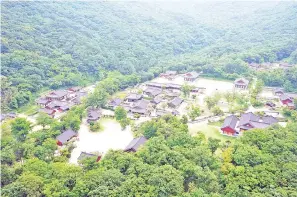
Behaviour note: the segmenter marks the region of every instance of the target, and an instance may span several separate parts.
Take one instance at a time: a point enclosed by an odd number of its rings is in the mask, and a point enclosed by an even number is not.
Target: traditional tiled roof
[[[162,101],[162,98],[157,96],[156,98],[155,96],[151,102],[153,103],[158,104]]]
[[[77,135],[77,133],[72,130],[69,129],[63,132],[63,133],[58,136],[57,137],[56,139],[62,143],[64,143],[71,139],[73,137]]]
[[[47,97],[54,98],[60,98],[67,95],[69,93],[67,91],[63,90],[58,90],[54,91],[48,94]]]
[[[151,94],[152,96],[156,96],[160,94],[161,94],[162,90],[163,89],[150,87],[144,90],[144,92],[148,94]]]
[[[234,83],[237,85],[246,85],[246,87],[249,83],[249,81],[247,79],[243,78],[238,78],[240,79],[236,79]]]
[[[112,99],[109,103],[109,105],[114,106],[119,106],[121,104],[122,100],[119,98],[114,98],[116,99]]]
[[[194,71],[188,73],[187,74],[186,72],[185,77],[190,78],[196,78],[200,75],[196,72]]]
[[[280,100],[282,101],[289,100],[293,101],[293,99],[287,94],[284,94],[280,95]]]
[[[149,102],[150,101],[146,100],[142,99],[144,100],[140,100],[135,103],[130,109],[130,111],[134,113],[138,113],[145,114],[147,112],[147,108],[149,104]]]
[[[277,123],[279,121],[277,119],[272,116],[266,116],[262,117],[262,122],[263,122],[270,125],[273,124]]]
[[[275,94],[278,93],[284,94],[284,90],[280,88],[275,88],[274,91]]]
[[[242,125],[244,125],[250,122],[251,121],[256,121],[256,122],[260,120],[260,117],[251,112],[243,114],[240,118],[239,123],[240,127]]]
[[[167,85],[166,83],[166,88],[169,89],[181,89],[182,86],[178,84],[168,83]]]
[[[183,101],[184,100],[178,97],[175,97],[174,99],[169,102],[169,104],[175,106],[175,107],[180,105]]]
[[[277,123],[278,121],[277,119],[271,116],[265,116],[261,118],[260,117],[256,115],[251,112],[250,112],[242,115],[239,122],[239,128],[243,129],[260,128],[266,128],[273,124]],[[247,124],[250,124],[251,126],[250,128]]]
[[[147,100],[144,99],[140,100],[134,103],[133,107],[135,108],[139,108],[146,109],[149,104],[149,101]]]
[[[81,153],[78,158],[77,160],[79,161],[83,160],[87,158],[96,158],[99,156],[91,153],[83,152],[81,152]]]
[[[90,120],[98,120],[101,116],[101,109],[89,109],[88,111],[88,115],[87,119]]]
[[[272,124],[264,123],[266,122],[261,122],[251,121],[250,123],[253,127],[254,128],[263,129],[268,127]]]
[[[49,115],[53,115],[51,114],[55,113],[55,110],[44,108],[40,109],[39,108],[39,112],[45,113]]]
[[[223,124],[222,128],[229,127],[233,129],[235,129],[236,125],[238,121],[238,118],[236,116],[232,115],[229,116],[225,118],[227,119],[224,120],[224,124]]]
[[[47,106],[49,108],[53,108],[57,107],[64,108],[69,108],[70,107],[68,103],[67,102],[59,101],[54,101],[50,102]]]
[[[141,136],[142,137],[134,138],[125,149],[124,151],[132,151],[136,152],[140,147],[140,146],[144,144],[147,140],[145,137]]]
[[[133,100],[138,100],[142,98],[142,95],[134,93],[131,94],[126,97],[126,99]]]
[[[45,105],[46,104],[50,102],[50,101],[45,98],[40,98],[36,100],[36,103]]]
[[[67,90],[72,91],[76,92],[82,89],[81,87],[77,86],[76,87],[72,87]]]

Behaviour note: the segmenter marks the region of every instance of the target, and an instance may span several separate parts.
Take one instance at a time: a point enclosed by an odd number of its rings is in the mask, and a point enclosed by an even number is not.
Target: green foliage
[[[96,162],[96,158],[89,158],[82,161],[80,166],[69,164],[67,159],[60,163],[57,156],[54,160],[52,155],[56,147],[55,141],[51,136],[45,139],[35,138],[35,135],[28,135],[24,142],[17,142],[23,146],[18,147],[13,144],[4,144],[2,150],[2,156],[12,150],[12,162],[2,162],[1,176],[2,196],[119,196],[198,196],[266,196],[282,194],[288,196],[297,192],[295,179],[297,166],[296,143],[297,138],[296,131],[297,123],[289,123],[286,128],[276,126],[263,130],[248,131],[233,144],[221,146],[220,140],[211,138],[207,140],[202,137],[193,137],[189,135],[187,125],[181,120],[173,116],[164,116],[161,118],[152,120],[144,123],[139,127],[137,132],[144,135],[150,139],[134,154],[118,151],[109,151],[100,162]],[[28,153],[23,153],[23,164],[19,165],[15,160],[19,157],[16,153],[24,146]],[[49,151],[33,157],[41,148]],[[50,126],[50,130],[41,130],[47,133],[54,127]],[[7,131],[5,135],[11,135]]]
[[[16,109],[32,101],[32,96],[38,93],[43,89],[54,89],[79,85],[83,86],[88,83],[103,79],[106,75],[105,71],[118,71],[122,74],[130,76],[121,81],[123,87],[137,82],[150,80],[161,72],[168,68],[180,71],[191,70],[203,71],[204,75],[229,79],[234,79],[240,75],[246,75],[250,73],[246,63],[255,62],[268,62],[287,61],[296,64],[296,26],[295,19],[296,5],[292,2],[260,5],[256,2],[232,4],[227,2],[219,6],[214,6],[210,3],[198,4],[190,7],[186,4],[170,6],[163,4],[150,4],[126,2],[117,3],[113,2],[97,4],[93,2],[84,3],[72,2],[71,4],[46,2],[6,2],[1,5],[3,11],[1,52],[1,74],[7,78],[5,87],[1,93],[2,110]],[[296,88],[296,81],[293,72],[285,72],[286,77],[266,71],[258,75],[264,80],[266,85],[281,86],[288,88]],[[108,93],[114,91],[118,86],[114,83],[109,83]],[[152,19],[151,14],[156,9],[160,10]],[[243,10],[242,12],[230,12],[229,10]],[[210,20],[214,17],[220,20]],[[271,28],[262,28],[266,26]]]
[[[193,87],[187,84],[183,84],[185,85],[182,85],[181,90],[184,96],[187,97],[189,96],[191,91],[193,88]]]
[[[212,109],[215,105],[216,107],[216,105],[221,98],[223,96],[219,93],[215,93],[213,96],[209,96],[205,97],[204,102],[205,100],[208,109]]]
[[[201,107],[197,106],[192,105],[189,112],[188,111],[188,116],[189,116],[191,120],[195,120],[196,118],[200,116],[201,112],[200,108]]]
[[[52,118],[48,116],[48,115],[44,113],[40,113],[36,119],[38,125],[41,125],[43,128],[43,130],[46,126],[51,124],[52,122]]]
[[[80,127],[82,119],[85,113],[85,106],[81,105],[82,106],[76,106],[71,108],[67,113],[67,114],[62,117],[62,124],[64,129],[73,129],[74,131],[78,131]]]
[[[19,141],[23,141],[25,140],[27,135],[31,129],[31,123],[24,118],[17,118],[12,122],[11,127],[11,131],[15,138]]]
[[[119,120],[120,126],[121,124],[122,129],[124,129],[130,124],[130,120],[127,118]]]
[[[118,122],[119,121],[123,119],[127,119],[127,114],[126,110],[122,107],[116,107],[115,112],[115,118]]]
[[[211,111],[212,111],[212,113],[216,116],[225,114],[224,113],[220,108],[219,106],[214,106]]]
[[[104,90],[106,89],[96,88],[96,90],[88,96],[86,103],[86,105],[94,108],[102,107],[106,104],[108,96],[108,93]]]
[[[247,68],[247,63],[286,61],[296,64],[296,6],[294,2],[266,3],[252,2],[192,5],[187,9],[187,4],[169,5],[119,2],[96,3],[90,2],[53,3],[49,2],[2,2],[1,75],[1,110],[17,109],[33,101],[35,96],[42,90],[81,85],[99,80],[94,92],[86,101],[86,106],[103,107],[109,96],[120,90],[151,79],[166,69],[174,69],[182,73],[188,70],[202,71],[204,75],[218,78],[233,79],[254,74]],[[233,144],[222,147],[222,155],[213,154],[220,148],[218,140],[189,136],[186,117],[181,119],[171,116],[166,116],[143,123],[135,132],[150,139],[135,154],[118,151],[109,151],[99,163],[90,161],[78,166],[69,164],[68,159],[71,147],[59,157],[53,156],[56,149],[55,138],[63,129],[71,128],[77,131],[84,115],[85,106],[73,107],[60,122],[55,121],[51,122],[44,116],[39,117],[38,124],[50,128],[30,133],[30,123],[24,119],[18,118],[12,121],[11,128],[5,127],[1,140],[1,192],[3,196],[142,196],[241,196],[297,196],[296,173],[296,153],[296,111],[284,109],[284,113],[292,119],[285,128],[276,126],[263,130],[248,131]],[[296,67],[284,71],[280,69],[256,72],[256,76],[269,86],[282,86],[291,91],[297,90]],[[250,98],[245,95],[231,93],[225,96],[233,111],[244,111],[247,107]],[[222,96],[216,96],[205,99],[209,109],[216,105]],[[128,118],[120,118],[122,127],[127,126]],[[253,98],[259,93],[260,85],[256,85],[256,89]],[[230,12],[231,8],[241,12]]]
[[[97,132],[102,130],[102,127],[99,121],[95,121],[97,122],[91,122],[90,125],[90,130],[94,132]]]

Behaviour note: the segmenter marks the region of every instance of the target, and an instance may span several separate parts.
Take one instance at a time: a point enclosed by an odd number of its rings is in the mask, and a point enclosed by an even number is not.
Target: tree
[[[1,193],[3,196],[10,197],[23,196],[27,196],[27,193],[25,188],[23,184],[18,181],[16,182],[14,182],[2,188]]]
[[[117,121],[119,121],[123,119],[126,119],[127,118],[127,114],[126,110],[122,107],[118,106],[120,107],[116,107],[115,112],[115,117]]]
[[[188,123],[188,119],[186,115],[183,115],[181,120],[183,124],[187,124]]]
[[[216,116],[225,114],[224,113],[218,106],[214,106],[212,110],[212,113]]]
[[[98,87],[100,88],[96,88],[94,92],[89,95],[86,101],[86,105],[89,106],[96,108],[101,107],[102,107],[106,104],[108,96],[108,94],[106,90],[102,88]]]
[[[90,130],[94,132],[100,131],[102,128],[102,127],[99,121],[95,121],[97,122],[91,122],[90,125]]]
[[[207,96],[209,97],[205,97],[204,101],[206,102],[208,110],[209,109],[210,109],[217,104],[217,102],[214,98]]]
[[[43,192],[45,195],[46,196],[51,196],[55,197],[64,196],[70,196],[70,193],[68,188],[66,187],[65,186],[63,182],[59,180],[53,180],[53,181],[45,185],[44,188]]]
[[[24,187],[26,192],[28,196],[42,196],[42,192],[44,183],[43,182],[43,178],[30,173],[25,173],[21,175],[18,180],[23,186]]]
[[[43,128],[44,131],[44,128],[52,123],[52,119],[46,114],[44,113],[40,113],[36,119],[38,125],[41,125]]]
[[[125,130],[126,126],[128,126],[130,124],[130,120],[126,118],[127,119],[121,119],[119,122],[123,130],[124,128]]]
[[[208,138],[208,146],[212,153],[213,155],[214,153],[220,146],[220,144],[221,140],[213,138]]]
[[[193,88],[193,87],[187,84],[183,84],[185,85],[182,85],[181,90],[185,97],[188,97],[189,96],[191,91]]]
[[[195,120],[199,115],[200,117],[201,112],[199,106],[196,106],[192,105],[190,111],[189,110],[188,114],[191,120]]]
[[[16,118],[11,124],[11,131],[14,136],[15,136],[18,141],[24,141],[26,139],[27,135],[31,129],[31,123],[24,118]]]

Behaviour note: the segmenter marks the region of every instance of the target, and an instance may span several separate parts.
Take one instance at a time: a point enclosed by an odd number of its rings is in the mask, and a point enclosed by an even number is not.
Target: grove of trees
[[[246,64],[252,62],[270,62],[285,61],[293,64],[297,64],[296,13],[297,7],[295,2],[268,3],[264,5],[257,2],[232,4],[227,2],[219,6],[208,3],[191,6],[190,10],[183,10],[187,4],[174,3],[179,9],[160,3],[155,4],[136,2],[103,2],[99,3],[89,2],[19,2],[9,1],[1,3],[1,107],[3,111],[15,110],[29,103],[33,103],[35,97],[41,92],[48,89],[57,89],[71,86],[84,85],[104,79],[106,71],[117,71],[124,75],[143,81],[151,79],[166,69],[176,70],[182,72],[189,70],[202,71],[204,75],[219,78],[234,79],[241,75],[253,75]],[[257,74],[263,80],[266,85],[277,86],[282,86],[291,91],[296,91],[296,67],[287,71],[279,70]],[[245,12],[224,12],[221,10],[240,10]],[[125,83],[129,84],[130,78]]]
[[[122,151],[110,150],[99,163],[96,163],[95,158],[80,162],[80,166],[67,163],[66,153],[59,156],[53,156],[56,149],[54,137],[59,133],[60,123],[55,121],[40,131],[27,134],[21,142],[14,138],[14,134],[27,133],[30,123],[23,119],[17,119],[8,124],[12,126],[2,125],[3,131],[1,141],[1,176],[2,196],[8,197],[27,196],[146,196],[154,197],[159,196],[213,196],[217,197],[224,196],[246,197],[253,196],[297,196],[296,178],[297,168],[297,134],[296,136],[297,126],[296,122],[289,123],[286,128],[276,126],[263,130],[246,131],[242,137],[232,144],[211,138],[207,139],[201,134],[194,137],[189,135],[187,126],[182,119],[169,115],[144,123],[135,130],[136,135],[145,135],[149,140],[135,153],[126,153]],[[21,127],[16,128],[14,123],[22,121]]]

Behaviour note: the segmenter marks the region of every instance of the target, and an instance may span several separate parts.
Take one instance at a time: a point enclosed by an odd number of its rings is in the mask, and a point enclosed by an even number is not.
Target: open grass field
[[[233,137],[229,137],[221,134],[219,131],[218,127],[210,125],[209,126],[206,122],[203,122],[199,123],[190,123],[188,124],[189,128],[189,131],[192,136],[194,136],[199,133],[203,133],[207,138],[213,138],[221,140],[222,142],[229,141],[233,141],[236,139]]]

